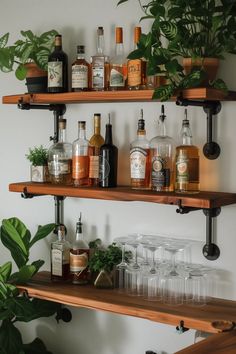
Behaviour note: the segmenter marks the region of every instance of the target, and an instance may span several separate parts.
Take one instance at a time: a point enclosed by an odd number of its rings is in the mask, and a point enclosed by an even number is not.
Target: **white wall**
[[[175,333],[175,328],[144,320],[84,309],[73,309],[73,321],[69,324],[57,324],[53,319],[34,321],[34,326],[23,325],[26,340],[31,340],[37,334],[46,341],[50,350],[57,354],[143,354],[147,348],[169,354],[193,342],[193,330],[180,336]],[[20,30],[31,29],[37,33],[54,28],[63,34],[64,49],[69,55],[71,63],[75,57],[77,44],[85,44],[88,57],[95,52],[95,42],[96,26],[104,25],[107,52],[113,51],[114,26],[124,26],[125,49],[128,53],[132,46],[132,27],[138,23],[141,13],[135,0],[130,0],[128,4],[116,8],[116,0],[59,1],[35,0],[2,0],[0,14],[1,34],[10,31],[12,42],[16,40]],[[29,147],[41,144],[50,145],[48,138],[53,132],[53,114],[45,111],[20,111],[13,105],[0,105],[1,120],[0,139],[1,173],[1,194],[0,215],[1,219],[16,216],[22,219],[34,233],[38,224],[44,224],[54,220],[54,209],[53,198],[47,196],[30,200],[22,200],[20,195],[8,192],[8,183],[29,180],[29,164],[25,157]],[[205,240],[205,218],[201,211],[181,216],[176,214],[175,207],[137,202],[129,203],[76,199],[67,198],[65,202],[65,221],[72,238],[75,224],[80,211],[82,211],[87,235],[89,239],[100,237],[108,244],[114,237],[136,232],[162,233],[201,240]],[[92,117],[94,112],[101,112],[103,117],[103,131],[108,112],[112,112],[114,131],[114,141],[123,153],[124,158],[128,158],[129,142],[135,137],[137,120],[140,108],[144,109],[148,135],[151,139],[156,133],[156,124],[160,109],[160,103],[122,103],[118,104],[89,104],[68,106],[66,116],[68,120],[68,138],[71,142],[76,138],[77,120],[86,119],[88,138],[92,133]],[[234,132],[236,128],[235,113],[235,102],[223,103],[223,108],[217,119],[216,135],[223,152],[217,161],[209,161],[202,157],[201,164],[201,189],[232,192],[236,190],[236,170],[235,157],[236,141]],[[221,250],[221,257],[213,263],[204,260],[200,250],[194,254],[195,260],[223,270],[219,276],[218,296],[232,299],[236,298],[235,253],[236,206],[224,207],[217,221],[217,242]],[[205,128],[206,120],[201,108],[188,108],[196,145],[204,145],[206,134]],[[169,134],[177,140],[184,111],[173,103],[165,103],[168,119],[167,126]],[[0,96],[21,93],[26,90],[24,84],[16,80],[13,74],[0,74]],[[230,56],[227,64],[222,64],[221,72],[231,89],[236,89],[235,57]],[[36,246],[32,253],[32,260],[41,257],[46,261],[45,268],[49,270],[49,239]],[[1,246],[1,263],[9,258],[8,252]],[[128,170],[124,180],[128,181]]]

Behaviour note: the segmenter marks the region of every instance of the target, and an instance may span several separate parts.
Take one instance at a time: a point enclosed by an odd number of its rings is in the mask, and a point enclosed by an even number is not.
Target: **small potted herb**
[[[39,147],[29,148],[29,152],[30,153],[26,154],[27,159],[31,162],[31,181],[34,182],[46,182],[48,179],[48,169],[47,165],[48,159],[48,149],[44,148],[41,144]]]

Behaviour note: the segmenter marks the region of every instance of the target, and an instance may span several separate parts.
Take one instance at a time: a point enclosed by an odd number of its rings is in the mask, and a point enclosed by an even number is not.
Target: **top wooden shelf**
[[[3,96],[2,101],[3,104],[17,104],[20,100],[24,103],[39,104],[48,104],[59,103],[63,104],[76,103],[94,103],[117,102],[121,102],[152,101],[153,90],[141,90],[133,91],[125,90],[123,91],[100,91],[78,92],[72,92],[53,94],[45,93],[33,94],[27,93],[7,96]],[[196,100],[218,100],[222,101],[227,100],[236,100],[236,92],[231,92],[226,96],[222,91],[210,88],[195,88],[193,89],[187,89],[182,91],[181,96],[182,98]],[[176,101],[176,96],[171,99]]]

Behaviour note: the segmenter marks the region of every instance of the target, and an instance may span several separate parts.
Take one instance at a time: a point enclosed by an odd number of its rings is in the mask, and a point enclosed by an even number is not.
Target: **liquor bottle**
[[[60,35],[56,35],[55,38],[55,47],[53,52],[49,55],[48,60],[48,92],[53,93],[63,92],[67,92],[68,90],[68,59],[67,55],[62,49],[62,36]]]
[[[72,247],[70,250],[70,276],[73,284],[84,284],[88,283],[89,279],[89,276],[88,265],[90,249],[88,244],[84,238],[82,227],[83,228],[81,212],[80,215],[79,220],[76,224],[76,236],[75,240],[72,245]]]
[[[143,118],[143,111],[141,108],[141,116],[138,122],[137,138],[131,143],[130,148],[130,162],[131,184],[131,189],[150,189],[150,147],[149,142],[146,138],[145,121]]]
[[[108,89],[108,85],[109,63],[109,59],[104,53],[104,31],[103,27],[98,27],[97,34],[97,52],[93,57],[92,55],[91,72],[91,80],[92,90],[98,90],[102,91]]]
[[[73,142],[72,153],[72,173],[73,183],[75,186],[88,185],[89,169],[89,143],[87,139],[86,138],[86,122],[84,121],[78,121],[78,139]]]
[[[84,91],[88,91],[89,87],[89,64],[85,59],[85,46],[81,45],[80,45],[78,46],[77,47],[77,58],[72,64],[72,90],[73,92]]]
[[[113,146],[112,137],[112,126],[110,123],[110,113],[109,116],[109,123],[107,124],[106,125],[105,144],[101,146],[100,151],[100,177],[99,186],[102,187],[116,187],[117,185],[117,175],[118,153],[118,149],[114,144]]]
[[[126,77],[127,75],[127,70],[126,59],[124,55],[123,38],[123,31],[122,27],[116,27],[116,40],[115,55],[110,61],[110,73],[109,86],[110,90],[121,90],[125,88]]]
[[[72,144],[66,142],[66,119],[60,118],[59,121],[59,129],[58,142],[54,144],[49,148],[48,157],[48,162],[49,176],[51,183],[56,184],[72,184]]]
[[[136,90],[140,89],[145,88],[146,82],[146,61],[141,59],[129,59],[127,63],[128,87],[129,90]],[[139,42],[141,34],[141,27],[135,27],[134,32],[134,50],[138,49],[137,48],[137,43]]]
[[[95,113],[94,116],[94,133],[90,139],[89,142],[89,152],[90,150],[89,157],[89,184],[93,186],[97,186],[99,183],[99,161],[100,149],[101,147],[104,143],[104,139],[101,135],[100,133],[101,119],[101,114],[99,113]]]
[[[69,279],[70,271],[69,256],[70,258],[70,245],[65,236],[65,226],[63,225],[59,225],[58,230],[58,240],[57,240],[51,244],[51,279],[54,281],[58,281],[62,280],[65,281]]]
[[[174,191],[174,180],[173,157],[175,144],[173,139],[166,135],[166,131],[165,122],[166,116],[164,113],[164,105],[162,105],[162,112],[159,118],[159,135],[153,138],[150,142],[150,148],[151,170],[151,189],[157,191]]]
[[[199,151],[197,147],[192,144],[192,135],[188,118],[187,117],[187,109],[185,109],[185,118],[182,123],[181,136],[181,145],[176,147],[176,179],[175,188],[176,192],[187,193],[195,193],[199,192]]]

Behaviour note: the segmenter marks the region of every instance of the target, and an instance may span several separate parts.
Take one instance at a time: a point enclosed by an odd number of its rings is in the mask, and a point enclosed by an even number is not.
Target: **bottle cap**
[[[134,30],[134,43],[136,43],[136,45],[139,41],[141,34],[141,27],[135,27]]]
[[[66,127],[66,119],[60,118],[59,121],[59,128],[61,129],[65,129]]]
[[[188,126],[187,127],[189,126],[189,122],[187,114],[187,110],[186,108],[184,112],[185,118],[183,119],[182,126],[184,127]]]
[[[62,42],[62,35],[58,34],[55,36],[55,46],[61,46]]]
[[[80,129],[85,129],[86,127],[86,121],[78,121],[78,125]]]
[[[161,108],[161,113],[160,117],[159,117],[162,122],[164,122],[165,118],[166,118],[164,105],[162,105]]]
[[[138,121],[138,130],[145,130],[145,120],[143,118],[143,109],[141,109],[140,114],[140,119]]]
[[[77,48],[77,53],[80,54],[84,54],[85,52],[85,46],[83,45],[78,45]]]
[[[97,32],[98,35],[103,35],[104,34],[104,30],[103,27],[98,27]]]
[[[115,31],[116,35],[116,43],[123,43],[123,28],[121,27],[116,27],[116,33]]]

